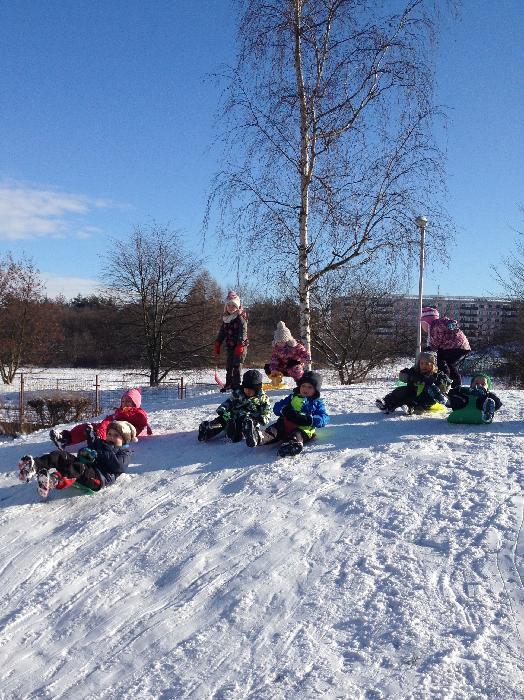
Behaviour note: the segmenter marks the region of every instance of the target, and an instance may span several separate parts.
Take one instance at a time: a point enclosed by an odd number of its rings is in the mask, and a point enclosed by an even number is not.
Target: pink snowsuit
[[[457,321],[444,317],[427,322],[429,327],[428,338],[428,345],[437,350],[450,350],[461,349],[467,351],[471,349],[467,338],[463,332],[458,326]]]
[[[300,379],[304,372],[304,364],[310,362],[311,358],[303,345],[297,342],[294,346],[287,343],[283,346],[278,346],[274,345],[269,366],[270,372],[276,371],[281,373],[285,376],[292,377],[296,381]]]
[[[149,424],[147,413],[140,407],[141,403],[141,394],[139,389],[132,389],[123,394],[121,401],[127,397],[131,399],[135,405],[116,408],[113,414],[106,416],[101,422],[92,424],[99,438],[105,441],[108,426],[114,421],[127,421],[135,427],[137,436],[146,428],[148,436],[152,434],[152,430]],[[88,424],[85,423],[74,426],[69,432],[70,436],[70,444],[77,444],[86,440],[85,430]]]

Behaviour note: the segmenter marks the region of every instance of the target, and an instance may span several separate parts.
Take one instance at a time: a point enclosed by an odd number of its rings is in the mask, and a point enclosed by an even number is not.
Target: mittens
[[[242,345],[236,345],[234,349],[234,354],[236,357],[240,357],[242,354],[244,350],[244,346]]]

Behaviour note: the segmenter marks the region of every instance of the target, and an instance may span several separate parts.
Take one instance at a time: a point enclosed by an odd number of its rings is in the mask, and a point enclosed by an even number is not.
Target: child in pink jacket
[[[113,414],[107,416],[99,423],[92,423],[98,438],[105,441],[108,426],[114,421],[127,421],[135,428],[137,437],[145,428],[148,435],[152,435],[152,430],[149,424],[148,415],[141,407],[142,396],[140,388],[134,388],[125,392],[121,398],[120,407],[116,408]],[[86,440],[86,428],[92,424],[84,423],[76,426],[69,430],[62,430],[52,429],[50,432],[50,438],[59,449],[63,449],[69,445],[74,445],[82,442]]]
[[[451,378],[453,389],[461,387],[461,378],[457,364],[468,355],[471,349],[468,339],[460,328],[457,321],[446,317],[440,317],[439,311],[434,307],[422,307],[421,324],[422,328],[427,334],[427,348],[437,352],[437,367]]]
[[[294,339],[290,331],[283,321],[279,321],[274,336],[272,344],[272,354],[270,363],[266,364],[264,368],[268,376],[272,376],[276,373],[291,377],[297,382],[301,379],[305,369],[304,365],[310,362],[311,358],[305,347]]]

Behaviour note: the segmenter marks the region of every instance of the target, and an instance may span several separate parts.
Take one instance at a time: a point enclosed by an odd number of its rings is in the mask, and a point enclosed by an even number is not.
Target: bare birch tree
[[[437,200],[442,182],[441,157],[430,135],[436,112],[432,105],[432,76],[428,59],[428,44],[434,28],[424,0],[394,3],[398,11],[385,11],[390,4],[366,0],[237,0],[240,14],[238,63],[227,77],[224,103],[225,147],[220,171],[216,175],[210,195],[205,224],[216,207],[219,213],[219,230],[224,239],[234,241],[236,251],[242,250],[251,257],[258,250],[258,266],[268,263],[269,270],[294,283],[300,302],[300,326],[302,341],[310,349],[310,294],[316,283],[332,270],[367,262],[383,252],[390,256],[409,255],[416,234],[413,220],[421,211],[444,224]],[[431,234],[440,247],[446,236],[434,225]]]

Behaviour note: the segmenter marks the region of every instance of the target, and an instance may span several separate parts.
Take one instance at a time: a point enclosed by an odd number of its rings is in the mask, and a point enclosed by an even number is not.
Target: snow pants
[[[459,348],[460,349],[437,349],[437,365],[438,369],[446,373],[452,380],[451,388],[459,388],[461,385],[461,376],[456,366],[458,363],[468,355],[470,351]]]
[[[277,421],[269,426],[262,432],[260,444],[271,444],[281,440],[297,442],[303,445],[311,440],[314,436],[310,437],[305,434],[298,426],[282,416],[280,416]]]
[[[245,360],[247,352],[245,349],[240,356],[234,354],[235,347],[227,347],[226,372],[226,377],[225,390],[238,389],[241,385],[241,375],[243,364]]]
[[[58,450],[35,458],[35,466],[37,470],[54,468],[64,477],[70,482],[65,485],[72,486],[71,481],[75,481],[95,491],[100,489],[102,485],[100,474],[94,466],[77,461],[77,455]]]

